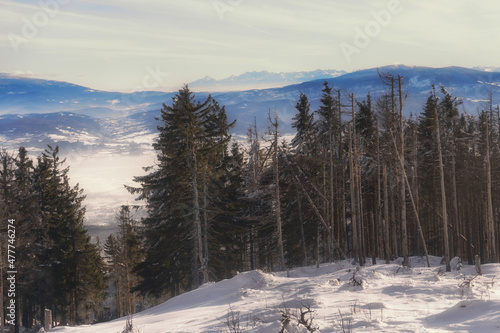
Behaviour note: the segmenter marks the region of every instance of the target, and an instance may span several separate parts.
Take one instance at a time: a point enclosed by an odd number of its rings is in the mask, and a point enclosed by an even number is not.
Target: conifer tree
[[[299,100],[296,105],[297,113],[293,119],[292,127],[296,129],[297,132],[291,143],[293,148],[295,148],[298,155],[310,155],[313,151],[313,147],[315,139],[315,131],[314,124],[313,115],[310,110],[310,105],[307,96],[301,92]]]
[[[127,315],[133,315],[136,311],[136,305],[137,292],[135,289],[139,283],[138,278],[134,271],[135,267],[143,261],[143,254],[142,241],[138,231],[138,227],[137,223],[132,217],[129,206],[121,206],[120,210],[116,216],[118,224],[118,231],[116,236],[110,235],[103,246],[108,259],[108,267],[114,287],[115,291],[116,316],[121,317]]]
[[[238,271],[249,269],[241,259],[246,255],[246,250],[247,244],[246,237],[251,227],[245,217],[245,212],[247,209],[247,203],[245,199],[244,187],[245,169],[243,152],[237,142],[233,142],[230,153],[226,155],[220,168],[217,173],[218,177],[216,184],[215,189],[210,191],[212,203],[209,208],[212,211],[210,219],[212,222],[210,227],[209,248],[211,274],[217,279],[230,278]]]
[[[104,287],[102,258],[97,254],[97,249],[90,244],[90,239],[83,225],[85,209],[82,205],[84,197],[78,185],[73,187],[69,184],[68,167],[62,167],[65,161],[60,159],[58,146],[54,148],[50,146],[38,159],[38,164],[35,170],[35,188],[39,197],[41,208],[43,233],[47,247],[41,258],[43,264],[50,268],[49,298],[46,305],[54,306],[55,318],[60,318],[60,322],[73,324],[82,322],[83,318],[79,314],[80,309],[89,298],[103,296],[102,291]],[[93,289],[83,288],[84,284],[92,285]],[[89,271],[89,266],[98,267]]]
[[[158,166],[145,176],[134,178],[140,184],[139,188],[128,187],[129,191],[140,194],[138,198],[147,200],[148,216],[144,221],[145,259],[138,267],[139,273],[143,279],[137,288],[145,293],[160,294],[169,287],[173,296],[182,289],[197,288],[200,284],[200,271],[202,275],[202,282],[207,282],[209,278],[208,253],[208,187],[212,180],[209,174],[217,168],[226,152],[226,145],[229,140],[227,119],[224,108],[219,106],[210,96],[205,102],[196,101],[194,95],[185,85],[173,99],[172,105],[163,105],[161,116],[162,125],[158,127],[159,136],[153,146],[157,153]]]
[[[13,197],[16,190],[14,187],[14,157],[4,149],[0,153],[0,233],[7,235],[8,221],[15,221],[15,215],[18,211],[14,205],[15,201]],[[0,263],[0,277],[2,281],[0,285],[1,290],[0,295],[2,302],[0,307],[2,318],[3,320],[4,307],[3,303],[4,291],[4,274],[7,269],[7,264],[2,261],[9,254],[8,250],[12,251],[12,246],[18,245],[3,240],[0,244],[0,255],[2,259]],[[16,309],[16,326],[18,326],[19,310],[19,306]],[[19,304],[18,296],[14,301]],[[2,322],[0,327],[2,331],[4,327]],[[12,261],[8,263],[16,263]]]
[[[120,264],[121,250],[117,239],[114,234],[110,234],[106,240],[103,248],[106,255],[109,277],[113,284],[114,290],[114,300],[115,304],[116,312],[111,314],[112,318],[121,317],[124,315],[124,310],[122,305],[123,301],[123,293],[122,276],[121,272],[122,268]]]
[[[278,139],[279,135],[278,126],[278,115],[276,111],[272,120],[270,113],[268,114],[271,125],[271,134],[273,135],[273,139],[271,145],[273,157],[272,159],[274,180],[274,204],[273,204],[275,212],[277,230],[279,258],[278,256],[279,268],[280,270],[284,270],[286,267],[284,251],[283,236],[283,226],[281,212],[280,178],[279,153],[279,144]]]
[[[268,266],[269,261],[266,260],[266,249],[269,236],[272,232],[269,227],[273,225],[269,220],[271,207],[270,206],[271,199],[266,188],[269,178],[264,167],[271,152],[270,148],[266,153],[261,147],[259,134],[255,119],[254,123],[250,125],[247,134],[247,149],[246,154],[248,158],[245,166],[243,186],[244,198],[246,208],[245,215],[245,219],[248,225],[249,261],[250,269]]]
[[[22,326],[31,328],[35,314],[33,309],[37,301],[38,294],[37,279],[44,279],[32,267],[37,267],[39,263],[38,258],[41,227],[40,208],[38,204],[38,198],[33,190],[34,172],[34,168],[32,160],[28,157],[26,149],[20,146],[15,162],[15,172],[14,170],[15,181],[14,185],[15,191],[16,227],[18,233],[22,236],[16,245],[18,279],[18,292],[22,301],[20,305],[22,312]]]
[[[375,145],[376,141],[375,136],[375,122],[372,106],[371,96],[369,92],[366,99],[361,102],[357,102],[358,111],[355,117],[355,124],[357,133],[361,136],[363,142],[361,143],[367,148],[367,152],[370,156],[374,156]]]
[[[453,229],[452,236],[450,239],[454,243],[452,249],[455,255],[459,255],[459,249],[462,238],[460,235],[460,221],[458,201],[456,169],[457,163],[456,157],[458,141],[460,134],[458,106],[462,104],[461,100],[454,97],[443,87],[440,87],[443,97],[439,104],[438,110],[442,132],[442,147],[445,164],[449,165],[448,170],[448,192],[451,193],[451,211],[449,219]]]
[[[40,157],[35,168],[25,148],[21,147],[16,157],[5,152],[0,153],[1,167],[0,174],[0,213],[12,219],[16,228],[16,267],[18,279],[16,294],[17,314],[17,331],[21,325],[29,328],[38,320],[44,321],[44,308],[54,309],[54,320],[66,323],[90,323],[99,315],[101,302],[104,297],[105,284],[102,259],[96,246],[92,244],[83,226],[84,209],[82,203],[84,197],[78,186],[69,186],[68,168],[64,168],[58,154],[58,148],[49,147]]]
[[[332,89],[326,80],[323,85],[321,103],[317,112],[320,117],[320,121],[318,121],[320,139],[321,143],[325,169],[324,170],[324,185],[325,197],[329,197],[324,208],[324,214],[328,223],[328,230],[326,230],[327,248],[327,255],[330,260],[332,257],[332,236],[334,233],[334,206],[335,191],[334,182],[334,156],[336,148],[335,145],[335,135],[339,130],[340,124],[338,124],[340,110],[337,109],[338,104],[332,94]]]

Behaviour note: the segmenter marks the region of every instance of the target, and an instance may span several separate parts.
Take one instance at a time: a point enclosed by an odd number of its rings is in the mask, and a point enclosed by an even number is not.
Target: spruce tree
[[[137,288],[143,292],[159,295],[169,288],[173,296],[182,289],[197,288],[200,284],[200,271],[204,282],[208,282],[209,274],[207,240],[209,236],[208,219],[208,189],[213,180],[210,175],[218,169],[225,154],[229,139],[227,118],[224,108],[219,106],[210,96],[203,102],[197,101],[188,87],[184,86],[173,99],[172,105],[163,105],[160,119],[163,124],[158,127],[159,136],[153,146],[157,153],[158,165],[148,175],[134,178],[141,186],[137,188],[128,187],[129,191],[140,194],[138,198],[147,200],[148,217],[144,219],[145,259],[138,267],[138,271],[143,279]]]
[[[136,312],[137,300],[137,292],[136,288],[139,283],[139,278],[134,271],[135,267],[141,263],[143,259],[143,255],[142,240],[138,230],[138,223],[132,218],[130,206],[122,206],[116,216],[118,224],[118,231],[116,235],[109,235],[104,245],[104,251],[107,256],[107,266],[110,277],[114,286],[115,295],[116,316],[121,317],[127,315],[131,315]]]
[[[114,301],[116,313],[111,313],[111,319],[124,316],[124,310],[122,305],[123,301],[122,265],[120,264],[120,260],[122,257],[122,253],[121,248],[114,234],[110,234],[106,240],[103,249],[105,253],[107,261],[107,269],[109,278],[113,284],[114,290]]]
[[[327,242],[326,257],[330,260],[332,257],[332,248],[333,244],[332,237],[335,232],[334,228],[335,204],[334,205],[335,195],[334,158],[336,149],[335,140],[336,134],[340,129],[338,103],[332,95],[332,89],[326,80],[323,85],[321,103],[317,112],[320,117],[318,123],[318,132],[320,139],[321,150],[324,168],[323,172],[324,196],[328,198],[323,210],[325,218],[328,222],[328,228],[325,230]]]
[[[246,236],[250,227],[245,217],[245,212],[248,207],[243,189],[245,167],[244,162],[244,156],[242,150],[237,142],[233,142],[230,152],[225,157],[218,173],[219,177],[215,185],[213,190],[209,191],[212,203],[210,204],[211,218],[209,245],[210,265],[211,273],[218,279],[230,278],[239,271],[248,269],[241,260],[245,255],[246,245]]]
[[[46,249],[41,255],[42,264],[49,268],[50,281],[47,305],[53,306],[55,315],[61,322],[73,324],[82,322],[84,318],[79,315],[81,308],[86,306],[89,298],[98,298],[102,296],[103,282],[102,260],[98,254],[98,250],[91,243],[83,224],[85,209],[82,204],[85,197],[78,185],[73,187],[69,184],[68,167],[63,166],[65,161],[60,159],[58,146],[54,148],[50,146],[38,159],[38,164],[35,170],[35,188],[39,197],[41,209],[43,234],[45,238]],[[84,288],[85,284],[94,286],[92,288]],[[89,271],[89,266],[98,267]]]
[[[307,96],[301,92],[299,100],[296,105],[297,113],[293,119],[292,127],[296,129],[296,134],[291,143],[293,148],[295,148],[296,154],[301,155],[308,155],[312,153],[315,139],[315,131],[314,124],[313,115],[310,110],[310,105]]]
[[[44,278],[36,273],[40,270],[32,269],[40,264],[38,256],[40,249],[39,245],[41,228],[40,208],[38,204],[38,198],[33,190],[34,174],[34,168],[32,160],[28,157],[26,149],[20,146],[15,162],[15,205],[17,213],[16,216],[16,231],[21,236],[16,246],[18,279],[18,293],[22,301],[20,305],[22,312],[22,326],[30,328],[33,324],[33,320],[37,314],[33,310],[37,302],[39,295],[37,285],[37,279]]]
[[[375,146],[376,141],[375,136],[375,122],[372,106],[371,96],[369,92],[366,99],[361,102],[357,102],[358,111],[355,116],[355,120],[356,132],[360,135],[362,139],[362,143],[367,149],[366,153],[373,157],[374,156]]]

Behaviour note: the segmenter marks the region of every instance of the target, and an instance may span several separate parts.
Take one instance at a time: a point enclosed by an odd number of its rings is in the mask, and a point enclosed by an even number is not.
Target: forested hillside
[[[395,257],[402,256],[406,266],[410,255],[435,255],[444,257],[448,270],[450,257],[457,256],[472,263],[476,255],[484,262],[498,262],[498,212],[500,193],[495,191],[500,153],[500,109],[489,101],[477,115],[459,113],[460,99],[441,87],[429,86],[429,95],[420,115],[405,117],[405,77],[387,72],[379,72],[380,83],[387,92],[375,101],[369,96],[357,96],[325,82],[319,110],[312,110],[305,94],[298,95],[293,126],[298,132],[290,143],[281,139],[278,115],[269,109],[268,129],[249,126],[246,145],[229,142],[230,127],[223,108],[214,100],[197,101],[187,86],[180,90],[171,105],[163,105],[159,138],[154,144],[159,164],[150,169],[149,175],[135,179],[139,186],[128,189],[147,202],[149,215],[143,222],[145,258],[136,271],[141,278],[136,290],[157,295],[167,292],[174,296],[208,281],[232,277],[236,272],[258,268],[272,271],[349,257],[362,266],[366,260],[388,262]]]
[[[483,263],[499,262],[500,154],[500,107],[493,105],[492,93],[479,112],[460,113],[461,100],[447,91],[446,87],[430,85],[427,101],[418,116],[405,116],[405,77],[394,73],[379,71],[379,82],[386,92],[379,97],[359,96],[324,82],[319,108],[313,110],[305,93],[296,96],[293,124],[295,136],[288,142],[281,137],[279,115],[273,109],[268,110],[268,128],[258,128],[257,121],[248,128],[246,144],[231,140],[231,131],[235,123],[228,120],[225,108],[210,96],[199,101],[186,85],[158,112],[158,137],[152,145],[158,157],[155,166],[145,166],[148,174],[134,178],[137,185],[126,188],[147,206],[147,216],[138,222],[132,216],[133,207],[124,205],[117,217],[119,232],[97,245],[91,243],[83,226],[85,210],[83,190],[69,185],[69,170],[59,158],[59,148],[50,147],[33,162],[21,146],[17,155],[2,151],[1,192],[2,229],[6,229],[9,218],[15,220],[17,230],[18,318],[27,327],[43,321],[43,309],[52,308],[56,323],[67,324],[87,323],[128,315],[208,282],[232,277],[238,272],[256,269],[267,271],[286,271],[290,268],[347,259],[362,266],[368,261],[389,263],[394,257],[402,257],[404,266],[410,266],[409,256],[442,256],[448,271],[451,257],[459,257],[470,264],[480,259]],[[108,305],[102,305],[108,289]],[[7,244],[2,243],[2,251],[7,251]]]

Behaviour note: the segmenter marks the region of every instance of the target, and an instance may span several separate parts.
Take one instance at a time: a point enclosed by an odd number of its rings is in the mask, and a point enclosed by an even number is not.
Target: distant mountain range
[[[494,72],[500,72],[500,67],[488,66],[477,66],[472,68],[472,69],[481,70],[479,71]]]
[[[314,71],[290,72],[285,72],[276,73],[265,71],[253,72],[249,72],[236,76],[231,76],[221,80],[217,80],[207,76],[199,80],[190,83],[189,86],[196,91],[233,91],[253,89],[262,89],[279,87],[320,79],[329,79],[348,73],[344,71],[332,70],[316,70]]]
[[[0,135],[4,138],[3,144],[8,146],[20,144],[37,147],[45,146],[47,142],[53,143],[58,141],[64,144],[102,144],[122,142],[126,144],[145,143],[141,136],[155,134],[157,123],[156,119],[163,103],[170,104],[175,93],[151,92],[124,93],[100,91],[64,82],[24,78],[0,73]],[[292,132],[291,123],[296,111],[295,106],[301,92],[308,96],[313,110],[318,108],[324,80],[336,89],[341,89],[344,103],[348,103],[345,95],[352,92],[357,100],[363,100],[369,91],[375,100],[388,90],[379,79],[377,69],[368,69],[336,76],[340,71],[322,71],[272,74],[265,72],[253,72],[216,82],[242,82],[258,84],[263,81],[270,82],[277,76],[291,80],[301,75],[305,78],[325,75],[334,76],[276,88],[223,92],[215,92],[211,94],[221,105],[225,105],[230,119],[238,119],[234,134],[244,134],[255,118],[260,127],[267,127],[267,112],[275,109],[279,115],[283,132]],[[470,69],[458,67],[436,68],[397,66],[387,66],[380,70],[404,76],[406,94],[405,113],[419,114],[433,84],[446,87],[453,95],[463,99],[462,111],[474,113],[484,105],[480,102],[486,99],[490,90],[494,93],[494,104],[500,103],[500,97],[497,92],[500,88],[500,72]],[[198,99],[206,99],[208,92],[197,93]]]

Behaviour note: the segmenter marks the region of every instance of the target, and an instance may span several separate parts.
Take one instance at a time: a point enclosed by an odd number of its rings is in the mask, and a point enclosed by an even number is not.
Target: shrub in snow
[[[238,333],[242,332],[241,328],[240,327],[240,313],[238,312],[233,311],[231,306],[229,306],[229,308],[225,323],[226,324],[228,328],[230,333]]]
[[[329,285],[334,286],[339,286],[340,284],[340,279],[336,278],[338,279],[333,279],[329,280]]]
[[[400,262],[398,269],[394,272],[394,276],[401,272],[404,273],[410,273],[412,272],[412,268],[409,266],[405,266],[401,263]]]
[[[479,276],[477,275],[468,277],[464,275],[464,279],[459,285],[459,286],[461,289],[461,294],[462,298],[470,296],[472,292],[472,288],[474,287],[474,283],[472,282]]]
[[[127,317],[126,323],[124,328],[122,332],[120,333],[140,333],[139,330],[135,329],[133,326],[132,318],[131,317]]]
[[[351,333],[352,331],[352,318],[350,317],[346,317],[345,319],[341,312],[339,308],[339,314],[340,318],[339,319],[339,325],[342,333]]]
[[[352,273],[354,274],[353,275],[349,281],[349,285],[353,286],[354,287],[365,287],[366,285],[366,281],[360,277],[358,276],[356,276],[357,271],[356,271]]]
[[[310,333],[317,332],[320,328],[313,324],[314,319],[314,310],[312,310],[310,305],[305,305],[301,302],[301,307],[294,312],[291,311],[284,302],[284,308],[280,310],[282,315],[281,325],[282,325],[280,333]]]

